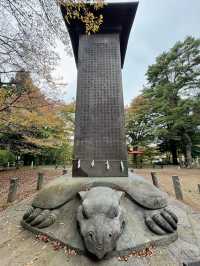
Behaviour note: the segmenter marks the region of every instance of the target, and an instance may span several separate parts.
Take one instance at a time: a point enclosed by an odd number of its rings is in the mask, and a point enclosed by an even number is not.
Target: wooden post
[[[9,191],[8,195],[7,202],[11,202],[15,201],[17,192],[18,181],[18,177],[13,177],[11,178],[10,179],[10,184]]]
[[[200,194],[200,184],[198,184],[198,190]]]
[[[44,174],[40,172],[38,173],[37,184],[37,190],[40,190],[42,188],[44,179]]]
[[[151,172],[151,174],[153,185],[157,187],[158,188],[160,188],[159,179],[156,174],[156,172]]]
[[[178,200],[183,200],[183,195],[182,193],[180,181],[178,176],[172,176],[173,184],[176,197]]]
[[[67,174],[67,169],[63,169],[63,175]]]

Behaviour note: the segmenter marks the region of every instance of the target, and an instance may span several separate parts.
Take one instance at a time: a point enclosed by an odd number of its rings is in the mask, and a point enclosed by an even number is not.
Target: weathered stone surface
[[[36,197],[33,202],[34,209],[26,215],[22,223],[24,227],[36,233],[44,233],[54,239],[58,239],[65,244],[81,252],[87,252],[77,229],[77,217],[80,227],[80,231],[84,241],[88,232],[93,230],[92,234],[99,234],[95,239],[101,238],[102,236],[109,235],[109,227],[116,232],[116,237],[110,242],[106,240],[106,244],[102,251],[92,252],[100,258],[109,252],[107,256],[124,255],[130,250],[136,250],[139,248],[143,248],[152,243],[159,245],[169,243],[177,239],[176,227],[170,231],[167,228],[171,228],[170,221],[173,217],[169,219],[162,214],[165,210],[163,209],[167,204],[165,195],[151,184],[141,178],[133,176],[125,179],[117,178],[80,178],[78,179],[62,177],[58,179],[41,191]],[[117,213],[116,217],[108,217],[112,211]],[[125,229],[120,237],[122,224],[125,224]],[[120,197],[124,191],[124,197],[119,201]],[[36,221],[42,217],[42,223]],[[80,193],[83,203],[77,193]],[[110,252],[116,246],[116,251]],[[87,243],[85,240],[85,246],[88,247]],[[153,218],[157,216],[157,221]],[[147,222],[152,219],[152,223]],[[93,250],[89,248],[90,253]],[[78,209],[78,216],[76,214]],[[87,228],[94,228],[90,230]],[[49,226],[46,228],[42,227]]]
[[[176,198],[180,200],[183,200],[183,193],[182,193],[180,181],[178,176],[172,176],[172,179],[174,187]]]
[[[45,266],[55,266],[59,265],[68,266],[92,266],[96,265],[107,266],[155,266],[180,266],[184,262],[200,261],[200,213],[194,211],[189,207],[178,201],[172,199],[168,199],[170,208],[175,211],[179,219],[178,233],[179,237],[178,240],[168,246],[157,246],[154,253],[151,257],[139,257],[133,256],[128,258],[128,261],[119,261],[117,257],[112,258],[108,260],[104,260],[98,263],[91,260],[87,257],[82,255],[73,257],[67,256],[63,250],[55,251],[50,243],[38,242],[30,232],[23,230],[20,226],[20,221],[23,214],[27,208],[31,203],[32,199],[30,199],[14,205],[1,213],[0,220],[0,266],[26,266],[30,265]],[[67,215],[71,215],[70,211]]]
[[[121,204],[122,208],[126,209],[126,213],[125,218],[126,225],[122,235],[121,236],[118,241],[116,250],[109,255],[110,257],[115,256],[123,255],[127,254],[131,250],[136,250],[141,249],[153,243],[158,246],[171,243],[177,239],[177,233],[169,234],[162,236],[158,236],[153,233],[149,230],[145,224],[144,217],[143,218],[144,213],[142,208],[134,204],[126,198],[123,198]],[[65,205],[60,209],[61,213],[58,220],[54,224],[49,227],[41,229],[36,228],[32,227],[27,224],[23,223],[24,227],[35,233],[43,233],[48,235],[54,239],[59,240],[68,246],[75,249],[82,254],[86,254],[83,242],[77,228],[76,216],[77,210],[80,205],[80,201],[78,199],[74,199]]]
[[[12,177],[10,180],[10,184],[8,196],[7,202],[11,202],[15,201],[16,197],[18,184],[19,178],[17,177]]]
[[[40,172],[38,173],[37,184],[37,190],[43,189],[42,188],[44,181],[44,174]]]
[[[154,186],[157,186],[155,187],[160,188],[159,178],[158,177],[156,173],[157,172],[151,172],[152,179]]]
[[[157,209],[162,208],[167,206],[167,203],[165,195],[153,185],[141,178],[138,178],[133,175],[132,177],[128,178],[91,178],[93,179],[87,178],[70,178],[62,177],[52,182],[47,186],[43,190],[37,194],[33,202],[33,206],[44,209],[52,209],[57,208],[67,202],[74,198],[79,191],[83,190],[87,190],[95,186],[105,186],[110,187],[114,189],[125,191],[134,201],[146,208],[151,209]]]
[[[79,35],[79,41],[78,64],[78,78],[76,104],[75,130],[74,151],[75,159],[73,165],[73,176],[105,177],[124,176],[128,176],[127,158],[127,154],[125,142],[124,119],[124,110],[122,86],[121,63],[119,33],[113,33],[90,35]],[[90,165],[94,159],[94,167]],[[123,164],[123,170],[121,166],[121,161]],[[105,163],[108,161],[109,166]]]
[[[107,187],[95,187],[87,191],[83,191],[79,192],[82,202],[78,209],[77,214],[77,219],[79,227],[79,231],[82,237],[87,251],[94,255],[99,259],[101,259],[111,252],[116,248],[117,242],[119,238],[123,231],[125,224],[125,220],[124,211],[120,204],[120,202],[123,192],[117,191]]]

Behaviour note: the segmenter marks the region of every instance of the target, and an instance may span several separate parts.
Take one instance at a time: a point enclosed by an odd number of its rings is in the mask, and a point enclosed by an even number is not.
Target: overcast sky
[[[140,94],[140,91],[145,83],[145,75],[148,66],[155,62],[155,58],[164,51],[168,51],[177,41],[182,40],[189,35],[200,38],[200,0],[140,0],[134,23],[130,34],[123,72],[123,82],[124,98],[125,104],[129,104],[133,98]],[[64,78],[67,83],[65,101],[70,102],[76,95],[76,68],[74,60],[65,54],[62,46],[58,47],[62,58],[62,62],[56,71],[65,77]],[[115,1],[108,1],[110,2],[131,2],[129,1]]]

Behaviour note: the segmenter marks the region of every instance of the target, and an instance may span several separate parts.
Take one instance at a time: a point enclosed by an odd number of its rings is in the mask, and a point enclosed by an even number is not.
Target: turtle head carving
[[[120,206],[120,200],[124,192],[116,191],[107,187],[96,187],[87,192],[81,191],[79,194],[82,200],[82,205],[79,206],[77,214],[77,218],[80,229],[80,232],[87,250],[94,255],[99,259],[102,259],[108,253],[115,249],[117,241],[122,232],[124,224],[124,218],[123,211]]]
[[[123,238],[119,238],[122,233],[125,222],[124,216],[129,223],[126,229],[126,234],[130,234],[130,239],[140,232],[145,246],[147,237],[154,243],[160,243],[161,239],[165,240],[166,234],[172,234],[169,239],[174,239],[178,236],[176,232],[177,228],[178,219],[174,213],[167,208],[167,201],[165,196],[162,192],[146,181],[139,179],[122,180],[115,182],[102,182],[102,179],[94,182],[92,178],[89,182],[82,179],[78,182],[75,178],[69,181],[65,180],[58,180],[40,191],[32,202],[32,206],[27,210],[22,219],[21,224],[27,229],[31,231],[44,234],[56,240],[60,240],[68,246],[96,256],[99,259],[119,254],[120,256],[128,247]],[[77,241],[71,238],[71,234],[66,234],[70,228],[60,225],[66,223],[68,218],[68,212],[71,208],[75,208],[77,213],[76,217],[69,216],[70,221],[77,221],[79,226],[79,232],[82,237],[84,243],[84,247],[76,242],[81,240],[77,234],[74,235]],[[138,215],[145,220],[138,223],[139,231],[135,224],[134,218]],[[132,248],[138,245],[141,246],[141,241],[137,242],[129,241],[128,246]],[[126,193],[127,199],[120,201],[124,193]],[[88,187],[89,191],[80,191],[84,187]],[[152,234],[161,235],[161,238],[155,238]],[[129,209],[129,204],[133,204],[133,209]],[[124,207],[128,210],[125,214]],[[73,225],[72,230],[77,230]],[[65,235],[63,230],[67,230]],[[116,252],[111,252],[116,248]],[[137,211],[133,212],[135,207]],[[71,201],[71,205],[67,203]],[[77,196],[80,196],[80,201]]]

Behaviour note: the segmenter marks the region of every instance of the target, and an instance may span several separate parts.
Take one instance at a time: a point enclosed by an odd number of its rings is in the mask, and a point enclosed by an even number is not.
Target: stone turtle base
[[[110,258],[116,256],[126,256],[132,251],[137,251],[153,245],[154,246],[168,245],[179,238],[177,232],[163,235],[156,235],[149,230],[145,223],[144,215],[153,211],[139,204],[141,202],[145,205],[158,211],[161,207],[166,206],[167,202],[164,194],[159,191],[145,180],[134,175],[128,177],[130,178],[122,178],[118,177],[112,178],[71,178],[61,177],[50,183],[44,191],[43,189],[34,200],[34,205],[44,208],[46,206],[51,209],[53,205],[55,209],[57,202],[59,213],[58,218],[54,224],[46,228],[40,229],[30,226],[23,219],[21,223],[23,227],[36,234],[43,234],[54,240],[58,240],[66,246],[75,250],[80,254],[88,255],[77,227],[77,219],[76,217],[78,208],[81,202],[77,192],[83,190],[89,190],[93,187],[99,186],[104,187],[110,187],[115,189],[124,191],[124,195],[121,200],[120,203],[121,208],[125,211],[125,227],[119,239],[118,238],[116,249],[108,254],[106,258]],[[69,201],[63,205],[61,205],[68,198]],[[170,205],[166,207],[170,210]]]
[[[129,255],[130,251],[136,251],[144,249],[150,246],[160,246],[167,245],[178,239],[178,235],[177,232],[160,236],[153,233],[149,230],[145,224],[144,219],[144,209],[134,203],[126,197],[122,199],[120,206],[123,207],[126,212],[125,216],[126,218],[126,224],[124,230],[117,243],[116,250],[109,254],[106,258]],[[76,215],[77,210],[80,203],[78,196],[77,198],[69,202],[60,208],[60,214],[58,220],[52,225],[46,228],[42,229],[35,228],[25,223],[22,219],[21,223],[23,227],[36,234],[42,234],[47,235],[50,239],[54,240],[58,240],[65,245],[81,254],[87,255],[83,242],[77,228]]]
[[[56,266],[60,265],[65,266],[92,266],[96,265],[105,266],[145,266],[149,265],[154,266],[180,266],[183,262],[200,261],[200,213],[193,210],[188,206],[171,198],[168,199],[169,205],[179,218],[178,231],[178,239],[170,245],[158,246],[155,248],[153,256],[141,257],[134,256],[128,257],[128,261],[124,261],[117,257],[114,257],[107,260],[99,261],[94,261],[84,255],[70,256],[67,255],[64,249],[57,251],[54,250],[51,244],[36,240],[32,233],[23,229],[20,225],[21,218],[29,205],[31,204],[32,198],[30,198],[12,206],[3,212],[0,213],[0,266],[30,266],[34,265],[41,266]]]

